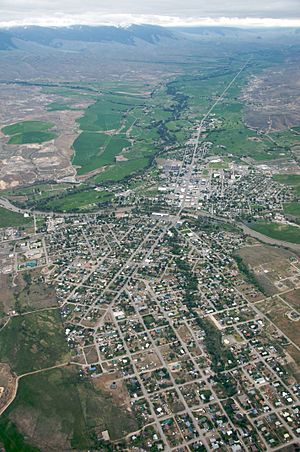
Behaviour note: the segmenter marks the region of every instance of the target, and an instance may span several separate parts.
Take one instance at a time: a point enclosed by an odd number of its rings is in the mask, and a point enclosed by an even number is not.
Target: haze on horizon
[[[252,0],[248,2],[244,0],[188,0],[143,0],[142,3],[136,0],[113,0],[109,3],[103,0],[63,0],[1,0],[0,9],[0,27],[22,26],[29,25],[54,26],[68,26],[77,24],[88,25],[108,24],[113,25],[126,25],[134,23],[142,23],[155,24],[164,26],[201,25],[254,26],[258,27],[267,26],[283,26],[300,27],[300,0]]]

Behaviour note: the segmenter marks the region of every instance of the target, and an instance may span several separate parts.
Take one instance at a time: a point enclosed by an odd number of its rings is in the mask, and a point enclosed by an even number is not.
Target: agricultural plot
[[[149,158],[158,152],[157,144],[165,132],[162,124],[172,117],[172,109],[167,109],[165,104],[166,100],[170,102],[170,96],[158,92],[151,100],[151,108],[147,107],[148,98],[140,96],[116,93],[109,91],[101,96],[94,104],[87,108],[83,117],[78,120],[82,132],[73,144],[74,151],[73,164],[77,168],[77,172],[80,176],[107,166],[107,168],[92,179],[97,183],[108,181],[119,181],[147,167],[149,163]],[[123,155],[123,161],[116,163],[116,156]]]
[[[73,107],[69,104],[61,102],[53,102],[47,105],[47,111],[58,111],[73,110],[77,108]]]
[[[87,109],[83,117],[78,120],[79,125],[81,130],[86,131],[107,131],[119,129],[121,126],[122,119],[126,116],[126,112],[138,105],[142,105],[143,101],[138,99],[120,96],[108,95],[103,95],[92,105]]]
[[[95,183],[100,183],[113,181],[116,182],[120,181],[144,169],[148,166],[149,162],[148,158],[141,158],[139,159],[135,159],[117,163],[114,165],[107,168],[104,172],[99,174],[93,179]]]
[[[115,163],[115,157],[121,153],[124,148],[130,147],[130,142],[126,139],[124,135],[115,135],[111,136],[99,133],[83,132],[76,140],[73,145],[75,152],[73,160],[73,164],[80,167],[77,172],[81,175],[107,165]]]
[[[6,135],[10,137],[8,144],[22,144],[37,143],[41,143],[52,140],[56,137],[56,133],[49,131],[53,126],[53,124],[49,122],[37,121],[25,121],[17,123],[2,128],[2,132]]]

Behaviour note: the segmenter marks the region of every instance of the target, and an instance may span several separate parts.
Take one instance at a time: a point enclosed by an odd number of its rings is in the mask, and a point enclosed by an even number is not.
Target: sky
[[[217,25],[240,26],[300,26],[300,0],[83,0],[0,0],[0,26],[32,25],[57,26],[80,24],[96,25],[100,24],[127,25],[133,23],[146,23],[167,26],[190,25]]]

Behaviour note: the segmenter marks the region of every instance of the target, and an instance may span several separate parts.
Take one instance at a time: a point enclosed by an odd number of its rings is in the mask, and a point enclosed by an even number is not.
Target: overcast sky
[[[223,24],[228,25],[283,25],[300,26],[300,0],[0,0],[0,26],[33,24],[48,25],[95,24],[120,24],[125,25],[131,23],[155,23],[163,25]]]

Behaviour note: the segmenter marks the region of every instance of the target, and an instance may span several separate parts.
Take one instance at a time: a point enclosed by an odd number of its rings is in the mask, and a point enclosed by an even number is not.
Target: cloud
[[[184,0],[146,0],[104,0],[55,0],[0,0],[0,26],[4,27],[20,25],[65,26],[78,24],[93,25],[105,24],[126,25],[133,23],[149,23],[167,26],[190,25],[218,25],[241,26],[287,26],[296,27],[300,26],[300,0],[229,0]]]

